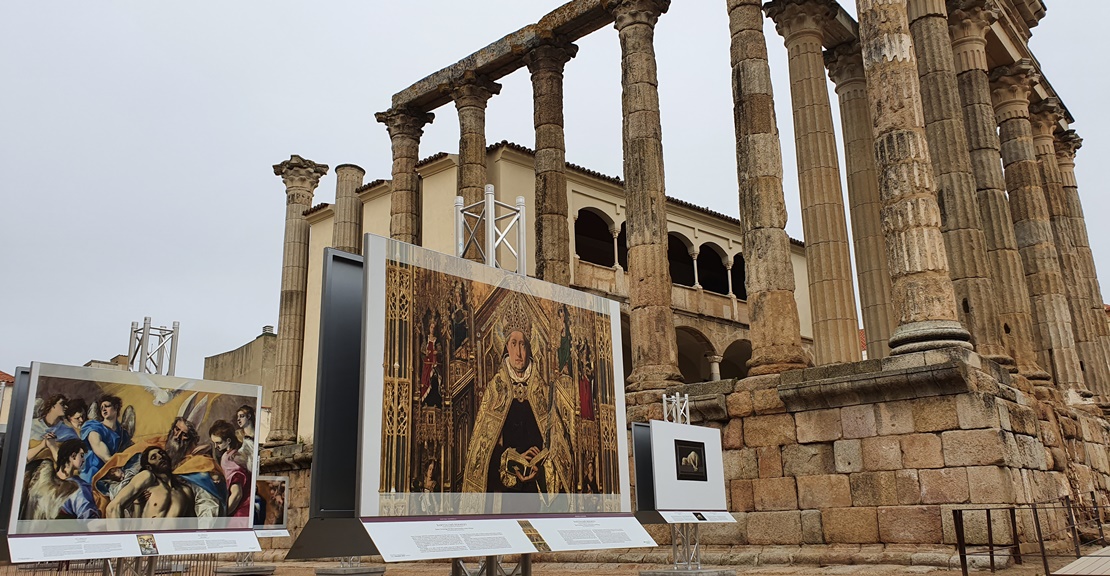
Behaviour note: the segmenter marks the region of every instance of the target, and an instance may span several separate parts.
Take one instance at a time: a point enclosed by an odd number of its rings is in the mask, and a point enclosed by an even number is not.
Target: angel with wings
[[[80,475],[86,483],[92,483],[94,476],[113,455],[131,446],[135,427],[135,409],[130,405],[123,409],[121,399],[113,395],[103,395],[90,410],[90,418],[82,425],[81,438],[91,450],[86,457]]]

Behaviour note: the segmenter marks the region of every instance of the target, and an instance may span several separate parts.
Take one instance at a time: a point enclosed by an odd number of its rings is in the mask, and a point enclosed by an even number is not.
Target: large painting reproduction
[[[630,512],[625,431],[618,303],[600,297],[383,238],[368,236],[365,254],[366,302],[361,467],[360,516],[542,515]]]
[[[17,473],[10,534],[18,535],[240,529],[250,530],[255,491],[256,457],[255,419],[260,399],[260,387],[112,370],[34,363],[32,367],[29,408],[23,422],[23,443],[19,446],[21,467]]]

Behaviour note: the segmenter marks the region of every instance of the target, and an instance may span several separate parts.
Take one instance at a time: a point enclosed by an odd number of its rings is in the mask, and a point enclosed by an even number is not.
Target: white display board
[[[385,238],[367,235],[363,254],[365,274],[363,380],[360,426],[358,517],[429,518],[468,516],[523,517],[631,513],[619,302]]]
[[[637,520],[630,516],[606,517],[595,516],[586,518],[537,518],[530,521],[551,551],[579,551],[603,549],[645,547],[655,547],[656,543]]]
[[[31,366],[28,409],[21,417],[22,441],[11,449],[19,451],[9,535],[9,547],[13,561],[69,560],[157,554],[244,552],[260,549],[251,524],[257,470],[257,443],[254,436],[261,390],[258,386],[36,362]]]
[[[250,552],[260,551],[261,547],[254,532],[249,530],[225,530],[206,532],[175,532],[121,533],[37,536],[9,536],[8,543],[12,562],[18,563],[163,555]]]
[[[285,476],[262,475],[257,477],[254,499],[253,526],[257,537],[288,537],[289,533],[286,525],[288,514],[289,478]]]
[[[725,488],[720,431],[717,429],[655,420],[650,422],[652,464],[656,510],[661,513],[666,511],[683,512],[727,512],[727,502]]]
[[[537,550],[517,520],[507,519],[427,520],[428,519],[409,521],[364,521],[363,525],[386,562],[407,561],[495,555],[533,553]]]

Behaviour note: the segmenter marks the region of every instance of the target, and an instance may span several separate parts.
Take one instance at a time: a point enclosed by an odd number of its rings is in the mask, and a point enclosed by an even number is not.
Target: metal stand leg
[[[701,569],[700,545],[699,540],[699,525],[694,523],[671,524],[673,562],[675,570]]]

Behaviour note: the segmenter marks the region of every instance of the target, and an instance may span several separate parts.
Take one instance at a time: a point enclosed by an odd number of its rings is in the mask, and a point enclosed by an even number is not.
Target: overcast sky
[[[354,162],[367,170],[367,180],[390,177],[390,140],[372,115],[389,107],[391,94],[554,10],[560,0],[426,0],[419,2],[100,2],[11,0],[0,4],[0,151],[0,370],[9,372],[34,360],[77,365],[127,352],[129,324],[151,315],[155,325],[181,322],[178,376],[201,377],[204,357],[239,347],[277,321],[285,189],[270,167],[294,154],[332,166]],[[668,194],[733,216],[738,213],[725,1],[675,0],[656,30]],[[1101,227],[1110,204],[1101,186],[1110,179],[1110,132],[1103,105],[1108,85],[1101,60],[1110,3],[1100,0],[1053,0],[1031,43],[1045,73],[1071,111],[1085,143],[1076,161],[1079,184],[1104,292],[1110,288],[1110,233]],[[622,175],[619,44],[611,26],[579,41],[580,54],[565,67],[567,160],[609,175]],[[525,69],[501,80],[503,91],[488,104],[487,139],[533,146],[531,86]],[[768,27],[792,237],[802,238],[785,55],[781,39]],[[419,154],[458,150],[458,123],[453,107],[444,107],[426,129]],[[314,203],[334,201],[334,170],[318,187]]]

